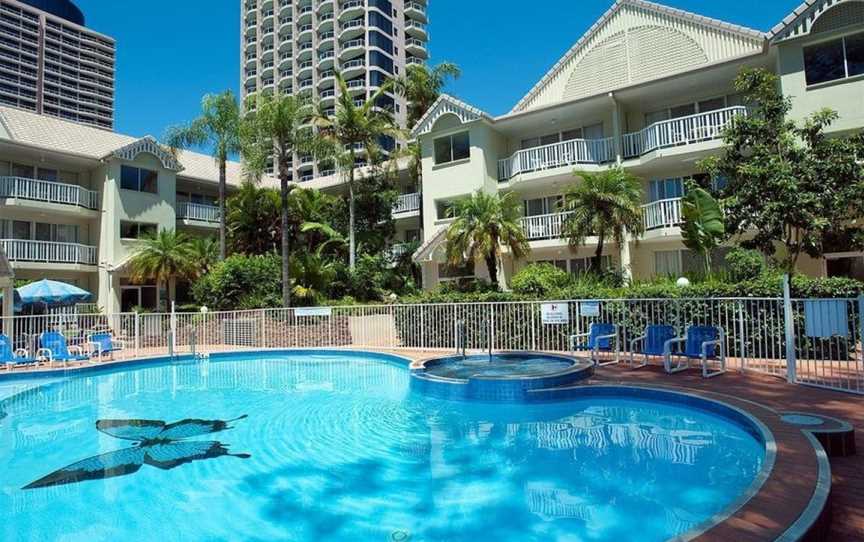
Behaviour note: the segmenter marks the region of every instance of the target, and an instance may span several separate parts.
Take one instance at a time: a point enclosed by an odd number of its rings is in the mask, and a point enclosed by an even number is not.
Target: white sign
[[[543,325],[561,325],[569,323],[569,308],[567,303],[550,303],[541,305],[541,316]]]
[[[295,315],[298,317],[310,317],[319,316],[330,317],[332,314],[332,309],[328,307],[314,307],[310,308],[295,308]]]
[[[580,302],[580,315],[583,317],[600,317],[600,303],[596,301],[590,302]]]

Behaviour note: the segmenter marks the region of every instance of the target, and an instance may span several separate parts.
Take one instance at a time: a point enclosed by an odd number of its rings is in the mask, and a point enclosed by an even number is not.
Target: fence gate
[[[795,358],[794,373],[790,379],[798,383],[854,393],[864,394],[864,358],[862,354],[862,314],[864,307],[864,297],[857,299],[791,299],[792,338]]]

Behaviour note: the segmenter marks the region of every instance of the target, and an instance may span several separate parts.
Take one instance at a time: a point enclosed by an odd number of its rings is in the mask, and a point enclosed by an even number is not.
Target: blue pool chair
[[[14,349],[10,338],[6,335],[0,333],[0,363],[4,364],[8,370],[12,370],[15,366],[24,365],[38,364],[38,360],[34,358],[30,358],[26,349]]]
[[[64,367],[68,365],[68,362],[81,361],[85,361],[90,358],[83,354],[82,349],[78,346],[68,346],[66,339],[61,333],[54,331],[47,331],[42,334],[40,338],[41,347],[37,352],[37,358],[41,358],[47,360],[49,365],[53,366],[55,362],[62,362]]]
[[[701,360],[703,377],[710,378],[726,372],[726,358],[724,332],[722,328],[711,326],[688,326],[684,337],[674,338],[666,342],[666,352],[664,362],[664,366],[667,373],[671,374],[679,372],[689,368],[690,360]],[[675,343],[679,344],[683,343],[683,350],[674,353],[672,347]],[[709,365],[712,361],[717,363],[719,367],[716,371],[709,371]],[[673,367],[673,357],[678,361]]]
[[[111,332],[98,332],[89,335],[87,339],[87,343],[90,348],[90,354],[95,357],[101,360],[104,355],[109,355],[113,359],[114,352],[125,350],[125,342],[112,336]]]
[[[571,352],[582,351],[587,351],[591,352],[591,358],[596,367],[617,364],[620,360],[620,353],[618,331],[618,326],[614,324],[604,323],[591,323],[588,333],[572,335],[569,339]],[[614,360],[600,363],[600,352],[614,353]],[[586,342],[578,342],[582,339],[587,339]]]
[[[637,369],[647,366],[650,357],[661,357],[665,359],[667,342],[676,338],[676,332],[674,327],[670,325],[650,325],[646,326],[644,335],[631,339],[630,348],[629,362],[632,369]],[[637,365],[635,361],[635,356],[642,356],[642,363]]]

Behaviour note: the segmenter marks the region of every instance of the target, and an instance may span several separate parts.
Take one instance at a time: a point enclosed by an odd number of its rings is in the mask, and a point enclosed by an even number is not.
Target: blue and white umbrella
[[[89,302],[94,296],[90,293],[71,284],[46,279],[29,284],[17,289],[19,295],[24,306],[34,306],[41,305],[49,308],[56,307],[71,306],[76,304]]]

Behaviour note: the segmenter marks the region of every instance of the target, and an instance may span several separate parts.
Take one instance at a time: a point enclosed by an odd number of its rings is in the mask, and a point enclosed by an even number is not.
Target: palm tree
[[[458,79],[461,75],[461,71],[457,65],[449,62],[443,62],[431,69],[424,65],[412,64],[407,67],[405,75],[394,80],[394,90],[403,96],[408,100],[408,124],[411,128],[418,122],[439,97],[449,78]]]
[[[356,261],[355,200],[356,190],[355,183],[357,175],[357,154],[359,150],[365,152],[368,163],[373,164],[378,163],[383,153],[380,142],[381,138],[387,136],[398,138],[403,134],[396,124],[391,113],[377,105],[384,94],[392,89],[393,81],[387,81],[374,93],[359,105],[355,103],[346,83],[340,74],[336,74],[336,80],[339,91],[333,117],[328,116],[322,107],[315,117],[315,122],[318,127],[324,142],[328,143],[328,153],[345,176],[349,194],[349,269],[354,270]]]
[[[575,185],[565,197],[565,210],[569,213],[562,231],[573,248],[583,245],[589,236],[598,236],[597,247],[591,265],[591,270],[597,273],[601,272],[603,250],[606,240],[611,239],[620,247],[625,243],[626,231],[639,238],[644,230],[641,205],[642,199],[641,180],[620,167],[615,167],[598,173],[576,172],[576,176],[581,177],[582,181]]]
[[[456,201],[451,214],[456,218],[447,230],[447,260],[452,265],[460,265],[473,262],[478,257],[484,258],[492,285],[498,289],[498,266],[502,245],[508,247],[515,259],[522,258],[530,252],[530,247],[521,224],[521,208],[518,201],[509,193],[503,195],[491,194],[478,190],[473,196]]]
[[[292,232],[289,213],[289,197],[296,186],[292,182],[292,159],[295,152],[314,152],[316,138],[311,126],[304,126],[312,118],[312,109],[304,99],[290,95],[277,94],[261,96],[257,101],[257,108],[243,119],[241,131],[242,150],[247,169],[256,178],[260,178],[264,173],[269,159],[274,158],[280,181],[281,231],[282,276],[283,305],[287,307],[291,306],[291,254],[293,246]]]
[[[219,251],[218,242],[214,237],[209,236],[205,237],[196,237],[189,239],[188,246],[190,261],[190,278],[197,279],[210,271],[219,260]]]
[[[220,217],[219,242],[219,256],[223,261],[226,256],[226,214],[225,210],[226,192],[226,165],[231,155],[240,151],[239,135],[240,111],[234,94],[230,90],[216,95],[206,95],[202,100],[202,111],[200,116],[187,124],[169,127],[165,139],[172,152],[176,155],[179,149],[208,146],[219,167],[219,195]]]
[[[164,229],[157,233],[141,240],[129,262],[132,281],[156,280],[157,293],[163,284],[168,284],[168,303],[169,309],[172,301],[171,293],[177,278],[188,277],[193,274],[195,263],[192,258],[192,253],[188,239],[183,233],[179,233],[174,230]]]

